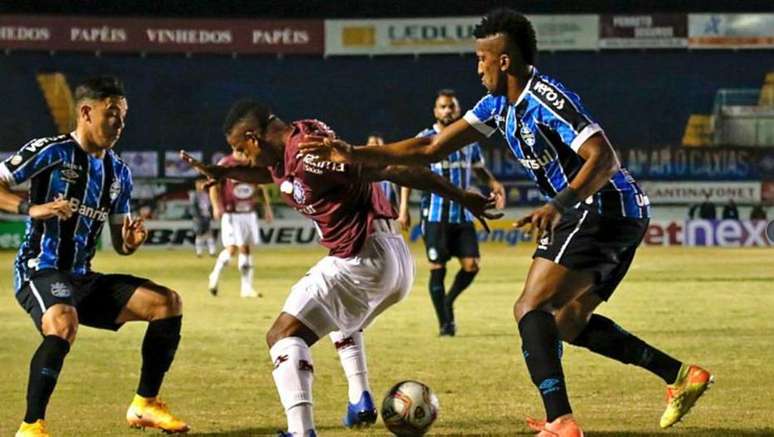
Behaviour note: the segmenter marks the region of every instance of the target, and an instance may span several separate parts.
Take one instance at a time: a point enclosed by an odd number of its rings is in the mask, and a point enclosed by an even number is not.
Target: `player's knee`
[[[77,312],[74,306],[64,305],[54,305],[43,315],[41,326],[41,331],[44,336],[53,335],[64,339],[71,343],[75,341],[79,323]]]
[[[584,314],[582,307],[576,302],[567,305],[558,311],[556,311],[554,315],[560,336],[563,341],[570,342],[576,338],[584,328],[588,321],[588,315]]]
[[[157,319],[181,315],[182,313],[182,298],[176,291],[166,288],[165,289],[164,298],[157,309],[158,317],[154,317]]]
[[[477,274],[480,270],[480,263],[478,259],[466,259],[462,264],[462,269],[467,272],[470,273]]]
[[[269,348],[273,347],[273,345],[282,339],[288,336],[285,330],[275,324],[267,331],[266,336],[266,342]]]
[[[237,246],[228,246],[227,250],[230,257],[237,255],[238,250]]]
[[[513,313],[515,321],[518,322],[529,312],[535,310],[544,309],[544,304],[538,300],[528,297],[523,295],[518,298],[513,307]]]

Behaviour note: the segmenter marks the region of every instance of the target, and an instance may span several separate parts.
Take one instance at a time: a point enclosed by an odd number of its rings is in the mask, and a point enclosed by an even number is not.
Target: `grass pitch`
[[[608,304],[599,309],[627,329],[682,360],[698,363],[714,371],[717,382],[684,421],[666,432],[658,428],[665,390],[658,378],[636,367],[626,366],[573,347],[566,347],[563,361],[575,413],[589,436],[649,436],[653,435],[742,436],[774,435],[774,251],[770,249],[699,249],[648,247],[641,249],[631,272]],[[377,398],[400,379],[419,379],[436,391],[441,403],[440,417],[429,435],[446,436],[500,436],[529,435],[522,417],[542,415],[542,405],[525,369],[511,307],[520,290],[532,252],[528,247],[483,246],[482,272],[457,303],[458,337],[440,339],[426,287],[428,272],[420,245],[414,246],[419,274],[411,297],[382,315],[366,333],[371,382]],[[206,277],[214,260],[179,251],[144,251],[129,258],[98,252],[94,268],[99,272],[127,272],[151,278],[182,292],[184,303],[183,341],[161,393],[173,410],[192,425],[191,436],[271,436],[286,423],[274,386],[264,333],[280,309],[288,289],[324,252],[318,249],[263,249],[256,254],[256,286],[265,294],[263,299],[245,300],[238,297],[238,275],[233,267],[225,272],[220,296],[213,298],[206,292]],[[46,417],[53,436],[129,436],[156,435],[127,429],[123,418],[137,382],[144,323],[130,323],[117,334],[82,327],[60,377]],[[10,288],[13,252],[2,252],[0,282],[0,436],[12,435],[23,416],[28,362],[40,339],[31,322],[13,298]],[[331,341],[323,338],[313,349],[316,373],[314,389],[317,422],[321,436],[387,436],[380,422],[368,431],[347,431],[339,426],[346,402],[346,383]],[[448,264],[447,287],[453,278],[457,265]]]

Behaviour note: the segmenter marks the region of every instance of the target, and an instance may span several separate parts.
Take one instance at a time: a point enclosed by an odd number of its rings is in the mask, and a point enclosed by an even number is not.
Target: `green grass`
[[[657,426],[663,406],[664,388],[659,379],[644,370],[614,362],[573,347],[566,348],[564,364],[575,413],[590,436],[639,436],[662,435],[722,436],[774,435],[774,252],[770,249],[695,249],[643,247],[629,275],[602,312],[641,337],[681,359],[701,364],[715,372],[717,383],[681,425],[663,432]],[[520,343],[511,314],[512,303],[519,292],[531,256],[528,248],[483,247],[483,271],[457,304],[459,332],[456,338],[439,338],[426,287],[427,270],[420,246],[413,246],[418,258],[418,277],[410,297],[380,317],[366,333],[372,387],[379,397],[393,383],[406,378],[422,380],[436,391],[442,407],[431,436],[529,435],[522,417],[542,415],[542,407],[519,352]],[[206,293],[206,277],[213,260],[198,259],[188,252],[146,251],[129,258],[99,252],[94,268],[101,272],[121,271],[146,276],[182,292],[185,312],[182,344],[161,393],[176,412],[193,426],[192,436],[240,436],[269,435],[286,425],[274,386],[264,335],[293,283],[324,253],[320,250],[263,249],[256,255],[256,284],[266,297],[255,300],[239,299],[236,269],[227,270],[218,299]],[[67,360],[49,408],[48,419],[53,436],[149,436],[126,428],[123,418],[138,378],[140,344],[146,325],[133,322],[116,334],[83,327]],[[28,362],[40,338],[9,289],[13,253],[1,252],[0,293],[0,436],[12,435],[23,415]],[[346,399],[346,383],[330,340],[324,339],[313,348],[316,372],[314,390],[317,423],[322,436],[375,436],[388,434],[380,424],[368,431],[344,431],[339,426]],[[457,269],[450,263],[447,284]]]

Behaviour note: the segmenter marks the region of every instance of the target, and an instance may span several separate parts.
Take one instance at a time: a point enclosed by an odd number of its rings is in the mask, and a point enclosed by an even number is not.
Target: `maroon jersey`
[[[237,212],[241,213],[246,212],[255,212],[257,209],[257,203],[256,194],[257,186],[254,184],[242,182],[231,179],[225,179],[220,185],[220,200],[223,207],[224,211],[230,213]],[[244,165],[244,163],[238,160],[231,155],[229,155],[219,160],[218,165],[227,166],[233,166]]]
[[[394,219],[397,215],[384,195],[372,184],[363,180],[361,165],[336,163],[320,160],[314,155],[298,156],[298,144],[306,135],[335,136],[334,132],[325,124],[316,120],[300,120],[292,123],[293,131],[286,144],[284,160],[269,168],[274,182],[280,187],[281,195],[284,201],[305,216],[313,220],[321,237],[320,243],[330,250],[330,255],[344,258],[356,255],[371,232],[373,220],[379,218]]]

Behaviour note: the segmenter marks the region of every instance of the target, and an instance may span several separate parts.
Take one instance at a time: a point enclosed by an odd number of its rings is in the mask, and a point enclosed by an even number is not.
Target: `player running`
[[[320,338],[329,334],[337,349],[349,384],[349,401],[343,425],[350,427],[375,423],[376,411],[368,382],[362,330],[378,315],[407,296],[413,282],[414,266],[412,255],[394,223],[395,211],[373,181],[390,180],[398,184],[438,192],[466,206],[478,217],[493,218],[500,216],[486,212],[495,200],[458,189],[426,169],[384,168],[335,163],[298,155],[298,143],[308,135],[334,138],[335,134],[328,126],[318,120],[304,120],[287,123],[276,117],[269,108],[253,101],[241,101],[232,106],[223,128],[230,145],[250,158],[251,166],[237,167],[206,166],[182,152],[183,158],[203,174],[217,179],[225,177],[258,184],[273,182],[279,186],[284,201],[314,222],[320,234],[320,244],[331,250],[291,290],[282,311],[269,330],[266,336],[274,366],[273,377],[288,420],[288,431],[280,436],[303,437],[315,436],[312,401],[313,362],[309,348]]]
[[[225,179],[210,187],[210,194],[214,217],[221,220],[221,238],[224,248],[219,255],[209,276],[209,291],[215,297],[218,293],[218,284],[221,272],[230,261],[232,257],[238,253],[238,266],[241,276],[241,297],[245,298],[262,297],[253,288],[254,265],[251,253],[251,246],[257,246],[260,242],[259,227],[257,213],[259,190],[264,204],[264,218],[268,224],[273,220],[273,214],[267,190],[262,186],[238,181],[231,179]],[[232,150],[231,154],[223,158],[217,163],[221,166],[237,166],[245,164],[246,158],[236,150]]]
[[[667,385],[667,407],[661,418],[660,427],[671,427],[684,416],[713,381],[712,374],[697,366],[685,364],[646,343],[602,315],[594,314],[595,309],[610,297],[626,273],[649,222],[649,201],[632,177],[620,164],[602,129],[583,107],[578,96],[550,77],[540,74],[535,67],[537,49],[534,28],[524,16],[508,9],[500,9],[487,14],[475,30],[478,73],[488,92],[470,112],[432,138],[411,139],[378,147],[355,147],[333,138],[310,138],[301,145],[302,153],[337,162],[367,162],[375,164],[413,164],[439,161],[452,152],[499,131],[505,138],[509,147],[550,201],[519,221],[520,225],[530,223],[542,232],[522,293],[513,307],[522,340],[522,350],[531,377],[542,397],[547,416],[545,420],[529,420],[527,424],[542,436],[582,436],[582,432],[572,415],[561,364],[561,340],[625,363],[642,367],[662,378]]]
[[[14,287],[16,299],[29,315],[44,338],[31,360],[27,394],[27,410],[15,437],[48,437],[45,420],[46,408],[67,354],[74,342],[79,325],[117,331],[127,321],[147,321],[148,325],[142,346],[142,366],[138,388],[126,416],[130,426],[140,428],[157,428],[169,433],[183,433],[189,430],[188,425],[171,414],[167,406],[158,397],[162,381],[174,358],[180,339],[182,312],[181,299],[177,292],[146,279],[124,274],[102,274],[91,271],[91,263],[103,225],[109,219],[113,248],[121,255],[131,255],[141,246],[147,235],[142,219],[131,219],[130,214],[132,179],[129,169],[111,149],[122,134],[127,110],[127,103],[122,83],[114,77],[100,77],[86,80],[76,88],[77,128],[71,134],[32,140],[0,165],[0,210],[29,216],[25,238],[15,261]],[[30,181],[29,201],[10,192],[10,186]]]

